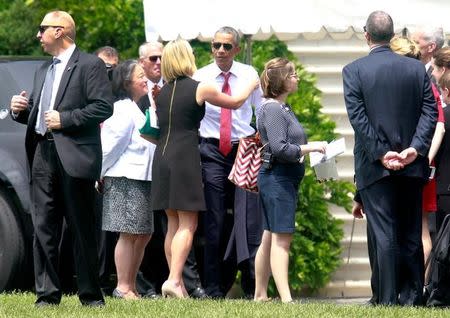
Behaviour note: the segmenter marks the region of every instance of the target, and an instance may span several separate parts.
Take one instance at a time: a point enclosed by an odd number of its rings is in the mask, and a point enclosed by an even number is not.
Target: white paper
[[[314,166],[314,170],[316,175],[316,179],[320,181],[334,180],[338,180],[338,175],[336,163],[335,159],[334,157],[330,159],[318,164]]]
[[[311,167],[315,167],[317,165],[321,163],[323,163],[331,159],[332,159],[338,155],[344,153],[345,149],[345,141],[344,137],[339,139],[335,140],[327,144],[325,154],[323,154],[319,152],[311,152],[310,155],[310,161]],[[310,142],[313,143],[315,142]]]

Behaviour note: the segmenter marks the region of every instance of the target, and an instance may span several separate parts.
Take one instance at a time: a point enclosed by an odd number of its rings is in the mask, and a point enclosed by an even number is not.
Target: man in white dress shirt
[[[255,129],[250,125],[253,115],[252,106],[258,108],[262,102],[262,91],[257,88],[238,110],[229,110],[207,103],[205,115],[201,123],[200,130],[201,141],[200,146],[205,196],[208,211],[200,216],[203,223],[203,230],[205,238],[204,261],[204,284],[207,294],[214,298],[223,298],[236,278],[237,262],[242,273],[242,286],[247,297],[252,297],[254,290],[254,257],[260,238],[261,224],[257,206],[257,196],[248,194],[237,188],[227,179],[236,156],[239,138],[254,135]],[[232,95],[244,87],[258,75],[253,67],[234,61],[235,56],[240,52],[240,38],[238,32],[230,27],[222,27],[215,34],[212,44],[212,51],[214,58],[214,62],[198,70],[194,76],[195,80],[214,82],[221,91]],[[224,261],[225,252],[229,241],[233,256],[231,261]],[[248,209],[252,210],[253,219],[247,222],[247,213]]]

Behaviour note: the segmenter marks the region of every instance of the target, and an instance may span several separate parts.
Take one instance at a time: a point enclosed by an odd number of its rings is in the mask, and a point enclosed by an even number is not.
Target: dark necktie
[[[231,122],[232,116],[231,109],[221,108],[220,121],[220,130],[219,147],[219,151],[226,157],[232,149],[231,144]],[[231,96],[231,89],[229,83],[229,78],[232,73],[221,73],[224,78],[224,82],[222,88],[222,92],[226,94]]]
[[[38,120],[37,132],[41,134],[41,135],[45,135],[47,128],[45,122],[45,114],[50,108],[51,99],[52,97],[53,85],[55,74],[55,65],[61,62],[58,58],[54,58],[52,63],[49,67],[47,71],[43,87],[40,106],[41,106],[40,113]]]

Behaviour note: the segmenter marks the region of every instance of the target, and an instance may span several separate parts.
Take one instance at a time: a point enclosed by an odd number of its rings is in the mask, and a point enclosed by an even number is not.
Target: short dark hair
[[[216,31],[214,36],[219,33],[228,34],[232,35],[234,44],[239,47],[240,43],[240,37],[239,32],[235,29],[231,27],[227,26],[223,26]]]
[[[103,54],[108,57],[110,57],[119,58],[119,54],[117,50],[114,48],[110,46],[104,46],[99,48],[93,53],[97,56],[102,53]]]
[[[113,92],[117,100],[119,100],[127,98],[131,98],[131,92],[129,88],[129,83],[135,68],[138,63],[136,60],[127,60],[118,65],[113,71],[112,80],[112,86]]]
[[[366,32],[370,35],[371,39],[374,43],[388,43],[394,35],[394,30],[393,21],[389,14],[383,11],[373,11],[369,16],[366,23]]]

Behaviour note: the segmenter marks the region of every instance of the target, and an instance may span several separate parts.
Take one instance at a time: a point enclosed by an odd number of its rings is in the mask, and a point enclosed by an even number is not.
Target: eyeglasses
[[[150,56],[148,57],[149,61],[153,62],[153,63],[157,62],[158,58],[161,62],[161,56],[159,55],[153,55],[155,56]]]
[[[40,25],[39,28],[39,33],[43,34],[47,29],[51,27],[54,28],[64,28],[64,26],[50,25]]]
[[[364,33],[365,32],[367,32],[366,26],[363,26]]]
[[[224,50],[229,51],[233,48],[233,45],[229,43],[213,42],[212,45],[214,49],[219,50],[222,45],[224,49]]]

